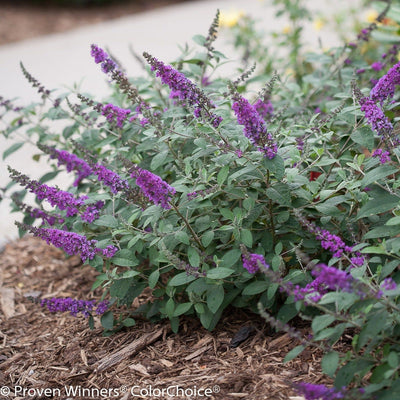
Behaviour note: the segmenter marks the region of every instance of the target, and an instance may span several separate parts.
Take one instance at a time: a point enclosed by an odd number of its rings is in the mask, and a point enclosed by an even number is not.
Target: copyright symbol
[[[219,393],[220,391],[220,386],[218,385],[214,385],[213,388],[213,392],[215,393]]]
[[[3,396],[9,396],[10,392],[10,388],[6,386],[4,386],[0,388],[0,394]]]
[[[128,391],[128,387],[126,385],[122,385],[120,388],[120,392],[122,393],[126,393]]]

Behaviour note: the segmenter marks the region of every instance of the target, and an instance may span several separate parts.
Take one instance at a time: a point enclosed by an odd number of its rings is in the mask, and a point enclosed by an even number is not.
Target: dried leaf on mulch
[[[108,337],[102,337],[102,329],[97,319],[94,331],[89,329],[87,320],[65,314],[52,314],[28,297],[68,296],[81,299],[99,298],[100,292],[90,292],[96,273],[90,266],[82,266],[78,257],[65,258],[63,253],[35,238],[26,237],[18,241],[8,244],[0,257],[0,268],[3,287],[15,291],[15,309],[13,317],[0,314],[0,381],[12,388],[20,386],[37,390],[48,388],[80,387],[89,390],[111,389],[120,390],[120,399],[133,399],[129,391],[122,393],[126,388],[145,389],[151,387],[160,389],[175,386],[185,389],[210,388],[211,394],[207,399],[287,399],[296,396],[291,384],[298,382],[329,383],[320,375],[319,360],[321,353],[304,351],[301,356],[283,366],[282,359],[297,343],[286,334],[272,333],[262,318],[238,309],[230,309],[213,332],[207,332],[195,318],[183,318],[179,333],[173,335],[167,321],[155,324],[139,320],[135,326]],[[235,348],[231,348],[231,341],[243,326],[251,326],[255,330]],[[73,396],[74,399],[87,398],[87,396]]]

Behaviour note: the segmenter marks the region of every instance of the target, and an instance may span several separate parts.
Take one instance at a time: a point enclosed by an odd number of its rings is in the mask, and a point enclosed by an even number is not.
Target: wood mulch
[[[136,325],[107,337],[102,336],[102,328],[97,317],[94,330],[89,329],[87,320],[83,317],[74,317],[66,313],[55,315],[31,300],[29,296],[45,298],[58,297],[70,297],[78,299],[99,299],[100,292],[90,290],[96,274],[90,266],[82,266],[78,257],[65,258],[62,252],[46,244],[39,239],[27,236],[15,242],[7,244],[0,257],[0,382],[12,389],[19,387],[17,399],[41,399],[40,390],[49,389],[59,389],[61,394],[52,398],[68,398],[67,390],[87,390],[73,399],[89,398],[88,392],[97,394],[101,390],[110,389],[120,399],[139,398],[131,396],[130,391],[135,385],[134,393],[144,399],[168,399],[170,396],[160,396],[158,390],[179,386],[180,390],[211,389],[210,396],[192,396],[197,399],[299,399],[291,385],[297,382],[328,383],[322,377],[319,365],[320,354],[306,351],[298,358],[284,365],[282,361],[287,352],[297,344],[287,334],[272,333],[262,318],[242,310],[234,309],[227,311],[213,332],[206,331],[195,318],[184,318],[177,334],[172,334],[167,321],[154,324],[138,319]],[[241,327],[252,325],[255,329],[254,333],[236,348],[230,347],[230,342]],[[177,396],[178,400],[190,397]],[[148,391],[151,386],[153,397]],[[31,391],[22,394],[23,389]]]

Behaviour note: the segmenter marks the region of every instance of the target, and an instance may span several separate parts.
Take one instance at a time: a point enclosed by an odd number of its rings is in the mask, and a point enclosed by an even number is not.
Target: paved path
[[[88,92],[101,98],[108,93],[104,75],[90,57],[90,44],[95,43],[104,48],[109,48],[122,63],[130,76],[141,74],[141,67],[130,53],[129,45],[139,54],[145,51],[168,63],[180,54],[179,45],[192,44],[191,39],[194,34],[206,34],[218,8],[225,11],[234,10],[241,10],[259,19],[260,28],[266,31],[281,31],[286,21],[275,19],[269,1],[251,0],[197,0],[122,18],[77,29],[66,33],[54,34],[7,45],[0,46],[0,94],[6,98],[20,98],[22,104],[38,99],[38,95],[25,80],[19,68],[19,62],[22,61],[30,73],[48,88],[72,87],[75,83],[80,82],[82,92]],[[40,177],[46,170],[46,164],[33,162],[31,157],[35,152],[34,148],[24,147],[25,150],[7,158],[6,162],[0,161],[0,188],[8,182],[7,163],[34,178]],[[15,237],[17,232],[14,224],[17,214],[10,214],[7,202],[1,202],[0,207],[0,243]],[[348,0],[306,0],[311,9],[322,11],[327,15],[350,6]],[[306,28],[305,38],[310,47],[317,46],[320,34],[323,46],[330,46],[338,43],[337,37],[331,32],[323,29],[318,35],[311,25]],[[229,56],[233,55],[222,32],[215,45]],[[0,151],[8,147],[9,143],[0,136]],[[65,176],[58,180],[59,187],[65,187]],[[350,4],[354,7],[359,1],[353,0]]]

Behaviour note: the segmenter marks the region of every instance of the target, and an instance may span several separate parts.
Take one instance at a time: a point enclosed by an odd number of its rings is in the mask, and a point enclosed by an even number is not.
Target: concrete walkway
[[[171,61],[180,54],[179,46],[183,46],[188,43],[192,46],[192,37],[196,34],[206,35],[217,9],[225,11],[240,10],[259,19],[260,28],[266,31],[281,31],[286,21],[274,19],[274,13],[269,1],[251,0],[197,0],[122,18],[81,28],[65,33],[55,34],[11,44],[0,46],[0,97],[22,99],[16,103],[22,105],[38,100],[39,96],[23,77],[18,63],[22,61],[29,72],[49,89],[71,87],[80,82],[80,92],[89,92],[100,100],[108,93],[105,77],[90,56],[90,44],[95,43],[110,50],[122,63],[130,76],[136,76],[142,73],[141,67],[130,53],[130,45],[139,54],[146,51],[165,62]],[[31,157],[36,151],[29,145],[0,163],[0,188],[8,183],[8,174],[6,168],[7,164],[37,179],[47,171],[45,163],[34,163]],[[19,218],[18,214],[10,214],[8,202],[4,201],[0,203],[0,243],[15,238],[17,233],[14,220]],[[350,6],[348,0],[307,0],[307,5],[313,10],[329,15]],[[318,33],[310,26],[306,27],[305,38],[310,47],[317,46],[320,37],[324,46],[331,46],[337,44],[338,40],[335,34],[324,29]],[[232,53],[222,32],[214,46],[230,57]],[[0,136],[0,150],[7,148],[11,143]],[[57,181],[61,188],[65,188],[65,176]],[[350,5],[354,7],[361,2],[353,0]]]

